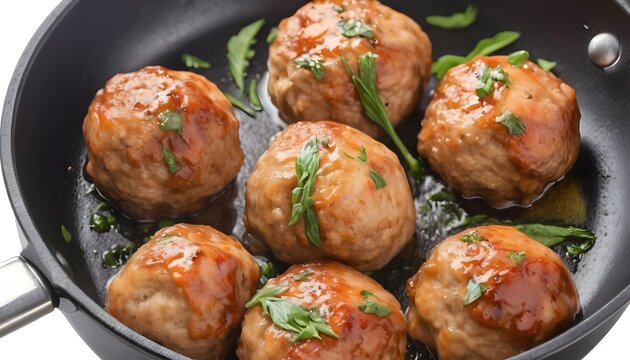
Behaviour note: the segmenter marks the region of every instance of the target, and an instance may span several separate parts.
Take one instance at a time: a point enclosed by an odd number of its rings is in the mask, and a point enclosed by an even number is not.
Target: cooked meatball
[[[268,61],[269,75],[268,91],[274,104],[278,107],[281,116],[286,122],[332,120],[350,125],[374,137],[382,133],[379,127],[365,116],[350,77],[339,57],[344,56],[355,73],[358,69],[356,63],[359,56],[371,52],[378,56],[376,63],[378,89],[391,121],[395,126],[416,107],[429,76],[431,63],[431,41],[414,20],[376,1],[352,0],[320,0],[307,3],[293,15],[280,23],[275,41],[271,44]],[[317,79],[308,67],[303,65],[304,59],[319,60],[324,72],[322,80]],[[344,24],[348,30],[344,36],[342,28]]]
[[[253,306],[246,313],[238,343],[237,354],[240,360],[307,359],[345,360],[350,359],[404,359],[406,344],[406,323],[404,315],[397,300],[377,283],[369,277],[353,269],[335,262],[317,262],[291,266],[284,274],[269,281],[265,288],[281,285],[287,285],[288,289],[276,296],[292,301],[306,310],[315,309],[330,326],[337,338],[319,332],[320,339],[313,338],[295,341],[296,334],[282,329],[275,325],[268,315],[264,314],[260,305]],[[385,311],[379,315],[361,310],[367,301],[374,303]]]
[[[408,281],[407,291],[410,301],[408,315],[408,330],[411,337],[437,350],[440,359],[502,359],[515,355],[552,337],[572,322],[580,309],[577,291],[570,274],[556,253],[512,227],[504,226],[482,226],[462,232],[447,239],[435,248],[431,256],[422,266],[417,274]]]
[[[269,148],[260,158],[246,185],[244,220],[247,230],[268,244],[277,258],[287,263],[297,263],[317,259],[329,259],[341,261],[362,271],[379,269],[391,260],[411,237],[415,229],[415,214],[413,201],[406,175],[396,155],[385,146],[363,133],[346,125],[328,121],[315,122],[303,122],[291,125],[278,135]],[[292,215],[292,192],[298,183],[296,176],[296,159],[305,145],[314,135],[318,139],[319,167],[316,172],[312,206],[319,225],[321,244],[317,247],[306,236],[304,215],[295,225],[288,225]],[[375,175],[380,175],[384,180],[385,184],[378,184]]]
[[[119,320],[141,334],[173,350],[195,359],[212,359],[223,358],[233,347],[245,309],[244,305],[256,291],[259,278],[259,269],[255,260],[237,240],[208,226],[179,224],[159,231],[132,256],[120,272],[112,280],[108,289],[108,311]]]
[[[123,211],[137,220],[149,220],[161,217],[174,217],[199,210],[207,199],[227,186],[238,172],[243,162],[243,156],[238,135],[239,123],[233,114],[231,103],[215,85],[202,76],[189,72],[174,71],[159,67],[146,67],[136,72],[116,75],[106,83],[105,87],[98,91],[90,106],[83,125],[83,130],[88,153],[87,172],[102,193],[111,200]]]
[[[481,197],[495,207],[504,207],[512,205],[529,205],[541,195],[547,186],[563,177],[577,159],[580,144],[579,123],[580,115],[574,90],[560,79],[529,61],[518,68],[509,64],[505,56],[477,57],[449,71],[439,85],[433,98],[427,109],[418,138],[418,151],[449,184],[461,191],[465,197]],[[508,74],[509,84],[494,82],[495,91],[490,95],[480,98],[476,92],[476,88],[480,81],[478,77],[484,66],[493,69],[499,66]],[[524,124],[524,130],[516,128],[513,135],[499,120],[509,111]],[[512,119],[508,119],[507,125],[519,125]]]

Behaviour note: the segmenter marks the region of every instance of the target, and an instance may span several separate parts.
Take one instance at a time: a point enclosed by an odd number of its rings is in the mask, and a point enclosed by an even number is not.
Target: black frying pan
[[[263,16],[267,22],[258,39],[283,18],[292,14],[304,1],[268,0],[183,0],[179,1],[129,0],[96,1],[66,0],[50,15],[31,41],[15,71],[2,116],[1,151],[5,180],[25,247],[22,257],[40,271],[42,279],[33,279],[35,288],[16,305],[0,309],[0,321],[20,312],[19,320],[3,330],[9,330],[51,309],[46,300],[48,294],[91,348],[103,358],[183,358],[175,353],[139,335],[115,320],[104,309],[106,281],[116,270],[103,268],[100,256],[111,244],[142,240],[135,223],[121,219],[121,231],[98,234],[90,230],[86,219],[99,201],[98,196],[84,194],[89,186],[83,175],[85,155],[81,125],[92,95],[115,73],[133,71],[151,63],[182,70],[179,54],[188,51],[212,62],[213,68],[202,73],[226,91],[236,93],[236,86],[227,79],[226,40],[243,26]],[[558,61],[556,73],[576,89],[582,114],[582,150],[577,165],[569,176],[583,183],[588,209],[586,226],[598,235],[598,244],[574,267],[574,275],[581,297],[583,316],[570,330],[515,358],[579,358],[588,352],[607,332],[630,302],[630,272],[627,267],[630,250],[630,186],[626,173],[630,158],[630,57],[623,52],[630,48],[630,3],[626,1],[559,1],[481,2],[478,21],[467,30],[442,30],[425,25],[425,14],[448,14],[466,7],[468,1],[419,1],[398,0],[385,3],[417,20],[433,40],[434,58],[445,53],[466,54],[480,38],[505,30],[521,31],[523,38],[502,53],[525,48],[536,56]],[[242,239],[245,231],[241,220],[244,184],[257,159],[280,126],[265,112],[253,120],[238,112],[246,161],[236,181],[199,214],[182,220],[209,224]],[[586,50],[591,38],[602,31],[615,34],[621,43],[622,55],[615,65],[603,70],[591,65]],[[399,258],[374,276],[400,298],[402,285],[423,259],[417,258],[410,272],[401,271]],[[413,149],[423,109],[419,109],[402,125],[409,147]],[[267,51],[265,41],[259,41],[250,74],[265,74]],[[411,344],[408,356],[432,357],[422,344]],[[63,222],[69,229],[74,239],[66,244],[58,230]],[[39,308],[29,313],[26,305],[39,301]],[[35,286],[39,282],[47,284],[48,289]],[[22,266],[16,261],[11,268]]]

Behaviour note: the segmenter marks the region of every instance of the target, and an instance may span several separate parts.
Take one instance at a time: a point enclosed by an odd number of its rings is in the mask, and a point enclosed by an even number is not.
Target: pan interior
[[[237,94],[237,87],[229,80],[226,56],[226,40],[241,28],[259,18],[267,19],[259,36],[249,73],[263,76],[266,70],[267,45],[264,41],[267,32],[283,18],[292,14],[303,2],[270,0],[253,3],[249,1],[132,1],[116,0],[106,2],[76,1],[49,32],[46,42],[39,46],[23,82],[23,89],[17,101],[13,134],[14,155],[19,186],[29,213],[48,246],[68,262],[68,272],[78,286],[96,302],[104,305],[106,282],[118,270],[103,268],[101,254],[112,245],[132,241],[141,244],[144,236],[136,224],[119,216],[121,230],[98,234],[90,229],[88,219],[100,202],[98,195],[87,194],[90,184],[84,178],[85,151],[81,126],[92,96],[114,73],[134,71],[146,65],[161,65],[174,69],[184,69],[179,56],[186,51],[211,62],[213,68],[200,72],[226,92]],[[384,2],[415,19],[429,35],[433,43],[434,58],[444,54],[466,54],[480,39],[505,30],[520,31],[523,37],[500,54],[526,48],[533,56],[558,61],[556,73],[576,89],[581,112],[582,150],[577,164],[567,178],[581,185],[587,205],[586,226],[598,236],[597,245],[577,264],[572,264],[585,319],[602,307],[630,283],[630,272],[624,271],[630,251],[627,241],[630,230],[628,225],[630,196],[626,173],[629,162],[630,112],[626,94],[630,94],[630,64],[626,55],[611,69],[601,70],[591,65],[586,52],[588,41],[599,32],[612,32],[619,38],[624,49],[630,49],[629,13],[617,2],[534,1],[518,3],[518,9],[508,2],[480,2],[478,21],[466,30],[442,30],[426,25],[424,17],[430,14],[447,14],[466,8],[467,2],[406,1],[398,0]],[[242,240],[247,239],[241,218],[244,202],[243,195],[245,181],[272,137],[283,128],[266,111],[252,119],[237,110],[241,123],[241,142],[247,159],[236,180],[200,213],[183,220],[211,225]],[[412,258],[399,257],[374,277],[398,296],[404,308],[408,303],[402,295],[406,279],[414,273],[433,243],[420,243]],[[415,138],[427,99],[426,94],[422,104],[402,126],[408,146],[415,150]],[[424,346],[416,344],[409,347],[408,358],[426,358],[432,356]],[[59,233],[60,224],[64,224],[74,236],[67,244]],[[462,202],[463,207],[477,211],[485,209],[475,202]],[[437,84],[434,78],[425,93]]]

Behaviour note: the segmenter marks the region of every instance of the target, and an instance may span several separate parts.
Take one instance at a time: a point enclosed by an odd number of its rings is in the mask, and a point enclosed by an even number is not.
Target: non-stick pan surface
[[[114,73],[134,71],[148,64],[183,70],[179,55],[188,51],[212,62],[212,69],[200,72],[226,92],[237,93],[237,88],[227,77],[226,45],[228,37],[259,17],[268,21],[262,30],[249,74],[265,75],[267,47],[263,40],[268,30],[301,6],[303,1],[190,0],[174,1],[135,0],[89,1],[74,0],[62,3],[39,30],[27,49],[17,69],[8,94],[2,121],[2,163],[9,194],[27,245],[23,255],[41,269],[59,295],[59,306],[84,338],[101,356],[112,358],[147,356],[179,358],[176,354],[129,330],[104,311],[106,281],[118,270],[103,268],[101,254],[113,244],[133,241],[141,245],[144,234],[134,222],[121,218],[121,230],[100,234],[89,229],[88,218],[101,200],[96,194],[87,194],[90,185],[84,176],[85,151],[81,126],[92,96]],[[466,54],[478,40],[504,30],[521,31],[522,39],[501,53],[527,48],[533,55],[559,62],[555,72],[576,89],[581,113],[582,148],[578,162],[568,178],[581,184],[588,208],[586,226],[599,236],[595,247],[577,264],[571,263],[583,306],[582,319],[565,333],[517,358],[577,358],[588,352],[613,324],[630,300],[630,272],[627,267],[630,245],[630,182],[626,181],[630,152],[630,57],[623,52],[630,48],[630,3],[623,1],[575,1],[479,2],[479,20],[466,30],[442,30],[426,25],[423,18],[429,14],[446,14],[465,8],[467,1],[418,1],[398,0],[384,2],[418,21],[431,38],[435,58],[445,53]],[[247,242],[242,220],[244,184],[258,157],[281,127],[267,103],[267,111],[253,119],[237,111],[241,124],[241,139],[247,160],[234,183],[210,202],[206,210],[182,220],[208,224]],[[434,240],[419,238],[412,258],[400,257],[373,276],[400,298],[403,308],[408,304],[401,291],[407,278],[416,271]],[[589,40],[600,32],[614,33],[623,45],[620,60],[607,70],[592,66],[586,52]],[[409,147],[415,149],[415,138],[427,98],[400,128]],[[407,358],[433,358],[422,344],[412,344]],[[62,223],[73,233],[73,240],[67,244],[58,232]],[[479,209],[474,203],[463,205]],[[435,78],[428,87],[435,87]]]

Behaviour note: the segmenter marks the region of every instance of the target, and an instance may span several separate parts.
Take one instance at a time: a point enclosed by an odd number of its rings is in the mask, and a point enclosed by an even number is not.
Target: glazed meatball
[[[288,289],[276,296],[293,302],[306,310],[314,309],[330,326],[337,338],[319,332],[320,339],[313,338],[295,341],[296,334],[282,329],[274,324],[268,315],[264,314],[260,305],[253,306],[246,313],[238,343],[237,354],[240,360],[307,359],[345,360],[350,359],[404,359],[406,344],[406,323],[404,315],[397,300],[377,283],[369,277],[353,269],[335,262],[315,262],[292,266],[282,275],[269,281],[265,288],[281,285],[287,285]],[[368,301],[383,311],[375,315],[374,306],[364,307]]]
[[[550,184],[562,178],[573,165],[577,158],[580,145],[579,123],[580,115],[574,90],[560,79],[530,61],[518,67],[509,64],[505,56],[477,57],[469,62],[451,69],[439,85],[432,100],[427,109],[418,138],[418,151],[449,184],[461,191],[464,197],[481,197],[494,206],[499,208],[514,205],[528,206],[539,197]],[[493,70],[500,66],[509,78],[508,82],[494,82],[494,92],[481,98],[476,92],[484,66]]]
[[[207,199],[227,186],[238,172],[243,162],[243,155],[238,134],[239,122],[233,115],[231,103],[215,85],[202,76],[189,72],[174,71],[159,67],[146,67],[136,72],[116,75],[106,83],[105,87],[98,91],[90,106],[83,125],[83,129],[88,155],[86,170],[101,193],[114,202],[117,207],[137,220],[150,220],[162,217],[174,217],[199,210]]]
[[[411,337],[437,350],[440,359],[502,359],[515,355],[549,339],[569,325],[574,319],[580,308],[577,291],[570,274],[556,253],[512,227],[495,225],[479,227],[462,232],[447,239],[435,248],[431,256],[422,266],[417,274],[408,281],[407,291],[410,301],[408,315],[408,330]]]
[[[291,125],[278,135],[269,148],[260,158],[246,185],[244,220],[247,230],[260,240],[266,242],[279,260],[290,263],[299,263],[316,259],[328,259],[341,261],[362,271],[379,269],[391,260],[412,236],[415,229],[415,210],[409,185],[404,171],[396,155],[385,146],[363,133],[346,125],[328,121],[315,122],[303,122]],[[306,234],[304,216],[295,225],[288,225],[292,215],[292,192],[298,183],[296,176],[296,159],[306,144],[314,135],[317,139],[319,166],[315,174],[312,205],[319,227],[321,242],[318,247],[310,241]],[[378,182],[373,176],[382,176],[383,183]]]
[[[376,67],[379,93],[392,123],[396,125],[416,107],[429,76],[431,61],[431,41],[416,22],[408,17],[376,1],[352,0],[321,0],[307,3],[293,15],[280,23],[275,41],[271,44],[268,63],[269,73],[268,91],[282,118],[288,122],[326,120],[333,120],[350,125],[374,137],[382,134],[380,128],[365,116],[351,79],[339,58],[344,55],[355,74],[358,70],[356,64],[359,56],[369,52],[377,55]],[[323,77],[317,79],[307,65],[308,60],[318,61],[323,69]]]
[[[208,226],[179,224],[159,231],[132,256],[120,272],[112,280],[108,289],[108,311],[121,322],[143,335],[173,350],[195,359],[212,359],[223,358],[233,347],[245,309],[244,305],[256,291],[259,278],[259,269],[255,260],[237,240]]]

